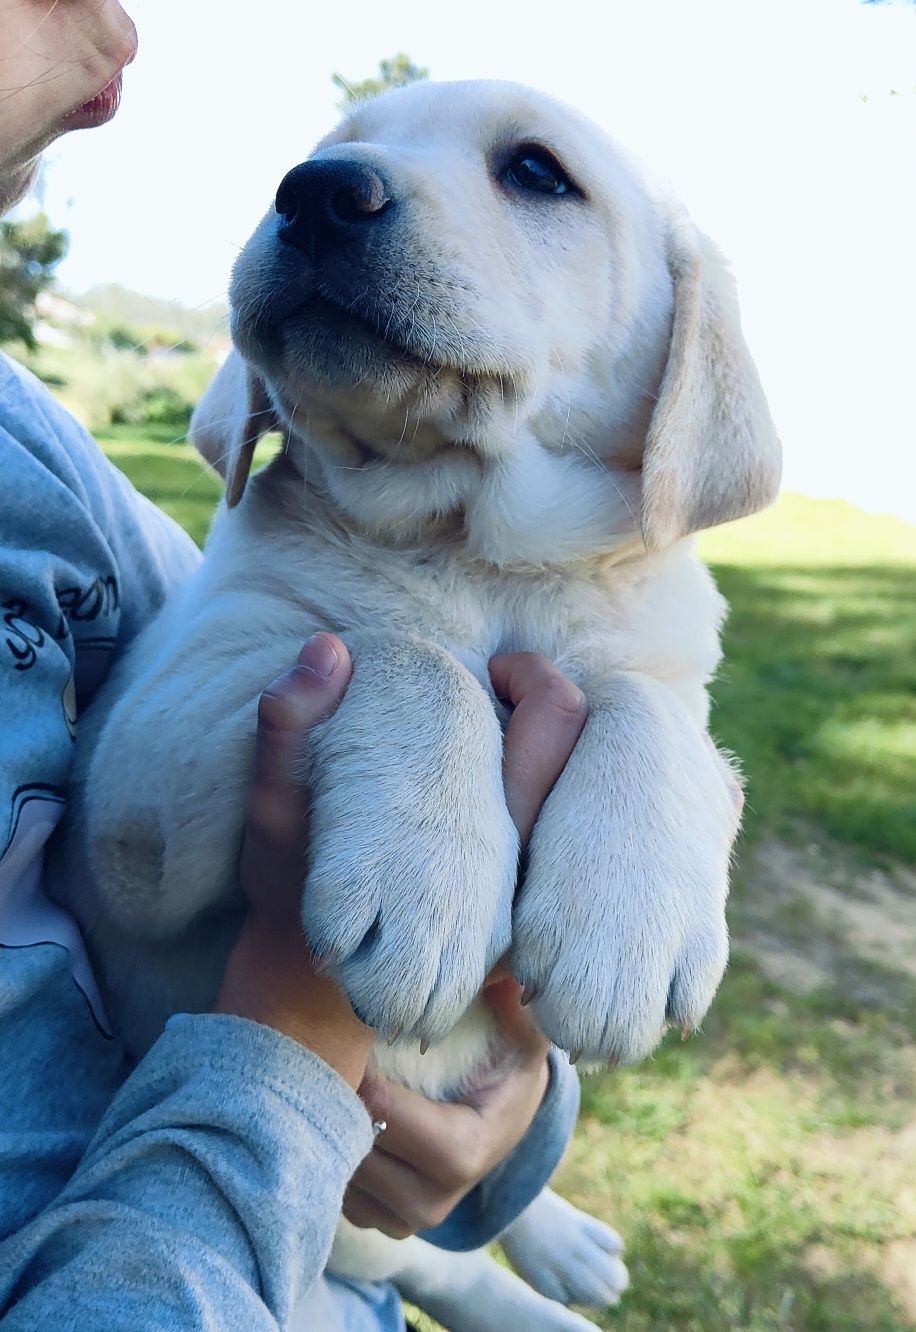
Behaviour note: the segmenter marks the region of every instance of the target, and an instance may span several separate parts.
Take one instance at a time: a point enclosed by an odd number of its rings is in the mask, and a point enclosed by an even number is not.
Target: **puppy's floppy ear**
[[[698,232],[686,215],[671,217],[668,234],[668,262],[674,283],[674,310],[670,349],[657,403],[651,419],[643,459],[642,533],[648,549],[658,550],[683,536],[758,511],[776,498],[781,471],[781,449],[759,379],[742,334],[734,282],[717,247]]]
[[[279,423],[262,381],[234,348],[211,382],[192,416],[188,437],[205,459],[225,480],[227,507],[235,507],[242,497],[250,470],[256,445],[263,435],[278,428]]]

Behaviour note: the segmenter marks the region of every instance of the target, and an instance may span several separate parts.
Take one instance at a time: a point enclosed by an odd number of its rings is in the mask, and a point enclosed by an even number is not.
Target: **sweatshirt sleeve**
[[[3,700],[3,725],[0,729],[0,857],[9,849],[26,804],[59,800],[70,762],[77,715],[107,673],[110,664],[196,566],[200,555],[186,534],[144,498],[104,456],[94,442],[31,375],[0,354],[0,696]]]
[[[0,1329],[4,1332],[30,1332],[40,1327],[62,1332],[199,1332],[275,1332],[325,1268],[347,1181],[372,1144],[369,1116],[351,1088],[321,1059],[269,1028],[237,1017],[210,1014],[175,1018],[112,1101],[74,1175],[52,1205],[0,1246]]]
[[[550,1082],[541,1105],[526,1135],[511,1154],[471,1191],[440,1225],[424,1233],[423,1238],[443,1249],[461,1251],[476,1249],[492,1241],[518,1217],[547,1184],[559,1164],[574,1129],[579,1107],[579,1086],[577,1074],[564,1053],[554,1049],[549,1054]]]

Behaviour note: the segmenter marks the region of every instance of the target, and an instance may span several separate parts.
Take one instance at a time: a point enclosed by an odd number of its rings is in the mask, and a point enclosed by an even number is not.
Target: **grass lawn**
[[[741,757],[749,779],[746,831],[729,909],[734,942],[732,966],[702,1033],[686,1044],[669,1037],[654,1059],[637,1069],[585,1079],[581,1123],[558,1180],[567,1197],[613,1223],[625,1236],[633,1285],[619,1309],[597,1316],[601,1327],[635,1331],[748,1329],[752,1332],[896,1332],[916,1325],[916,801],[916,528],[838,504],[789,495],[767,514],[704,536],[701,546],[732,606],[724,667],[715,687],[714,730]],[[139,435],[124,428],[102,438],[103,447],[136,484],[202,540],[218,486],[168,431]]]

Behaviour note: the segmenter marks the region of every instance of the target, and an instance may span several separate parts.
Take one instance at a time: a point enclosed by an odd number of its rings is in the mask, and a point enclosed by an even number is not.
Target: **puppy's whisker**
[[[403,428],[400,436],[395,447],[395,453],[399,452],[404,442],[409,421],[409,407],[405,412],[405,416]]]
[[[156,347],[158,354],[167,354],[198,340],[188,335],[166,346]],[[155,334],[141,340],[125,350],[129,354],[148,350],[154,342]],[[187,309],[184,313],[193,314],[205,309],[219,299],[221,295],[217,294]],[[220,315],[216,320],[215,326],[203,346],[208,346],[218,330],[226,326],[228,322],[228,316]]]
[[[624,506],[628,515],[636,527],[640,528],[640,519],[634,511],[614,472],[602,458],[597,454],[593,448],[582,441],[571,440],[572,446],[600,468],[606,475]]]
[[[422,287],[419,279],[417,282],[417,294],[410,311],[410,331],[408,337],[408,345],[412,347],[416,325],[416,310],[422,298]]]
[[[389,336],[392,322],[395,316],[396,310],[396,304],[400,294],[400,281],[395,286],[394,296],[389,311],[389,316],[382,336],[383,340],[387,340]]]
[[[572,402],[572,397],[570,393],[568,396],[566,418],[562,437],[560,443],[560,449],[562,450],[565,444],[569,430]]]

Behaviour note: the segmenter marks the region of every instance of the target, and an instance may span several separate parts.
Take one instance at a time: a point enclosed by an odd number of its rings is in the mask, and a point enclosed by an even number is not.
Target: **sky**
[[[746,331],[786,447],[786,485],[806,493],[835,496],[916,522],[916,435],[913,405],[916,299],[916,5],[863,5],[854,0],[553,0],[464,0],[458,5],[400,0],[307,5],[294,0],[124,0],[140,31],[140,55],[126,75],[123,107],[111,126],[65,138],[49,155],[43,187],[47,211],[72,234],[60,280],[74,292],[107,280],[195,306],[224,296],[231,265],[289,167],[302,160],[337,118],[332,71],[357,81],[375,72],[379,59],[403,49],[438,78],[506,77],[541,88],[586,111],[676,189],[695,219],[729,255],[737,277]]]

